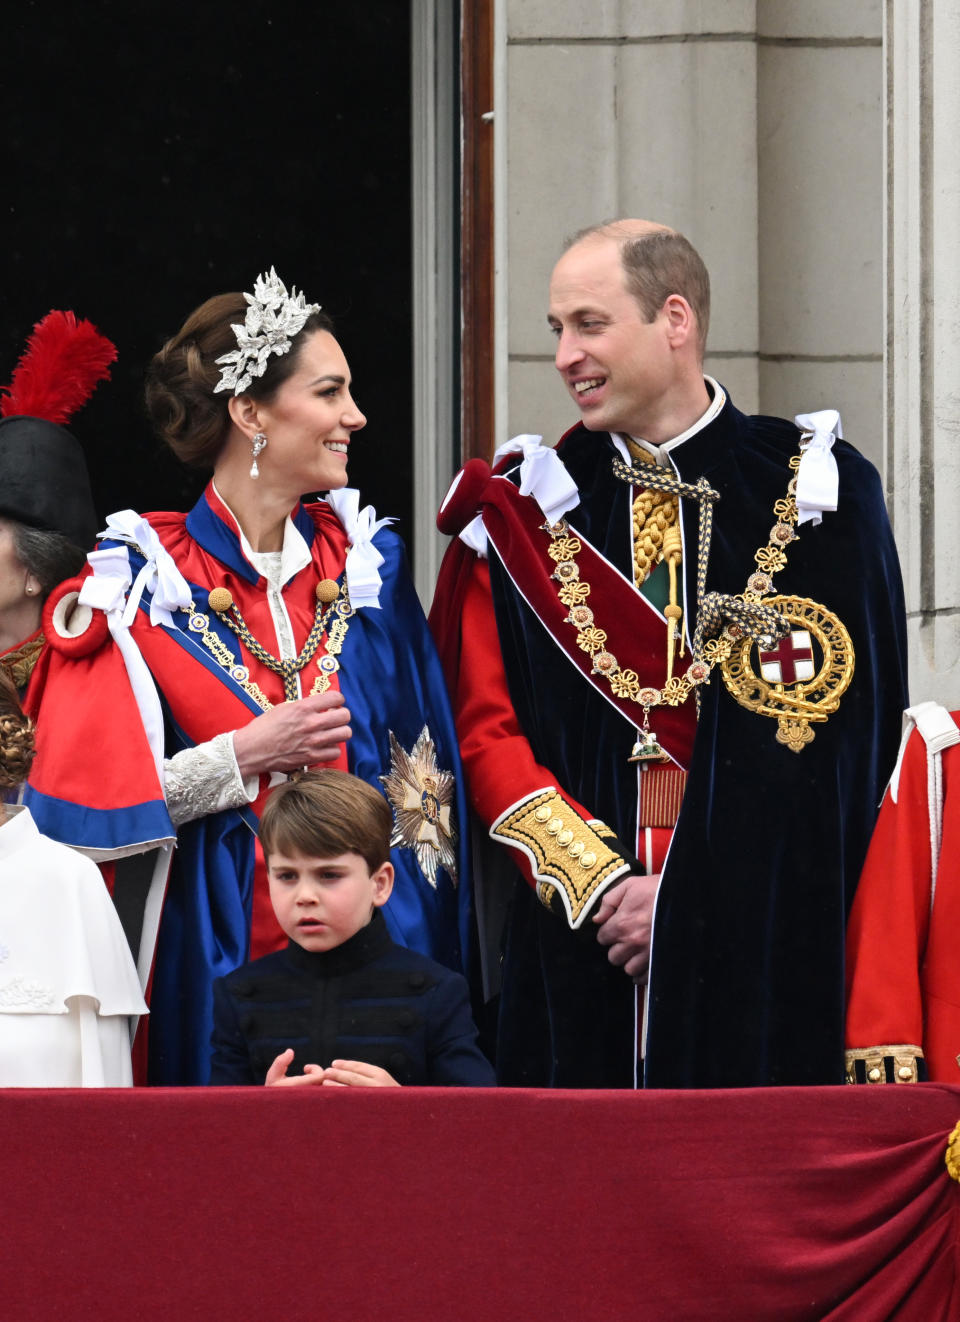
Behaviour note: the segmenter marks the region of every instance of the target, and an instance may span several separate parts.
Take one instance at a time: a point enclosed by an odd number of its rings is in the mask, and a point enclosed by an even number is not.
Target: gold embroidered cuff
[[[595,901],[614,880],[630,871],[630,864],[605,841],[616,836],[603,822],[584,821],[553,787],[549,787],[512,806],[489,829],[492,838],[521,849],[530,860],[539,898],[549,908],[557,910],[561,903],[570,926],[575,929],[582,924]]]
[[[868,1048],[848,1049],[845,1054],[846,1062],[846,1083],[851,1084],[917,1083],[920,1079],[920,1062],[924,1060],[922,1048],[912,1044],[894,1045],[884,1045]]]

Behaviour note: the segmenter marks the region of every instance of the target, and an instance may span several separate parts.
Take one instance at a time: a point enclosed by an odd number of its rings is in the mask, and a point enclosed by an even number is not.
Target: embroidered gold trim
[[[847,1084],[857,1084],[856,1069],[857,1062],[864,1062],[865,1084],[883,1084],[887,1082],[886,1063],[889,1059],[892,1063],[893,1082],[897,1084],[915,1083],[919,1081],[919,1061],[924,1059],[922,1048],[913,1044],[897,1044],[858,1049],[848,1049],[845,1054]]]
[[[45,639],[42,631],[34,638],[28,640],[0,657],[0,662],[7,671],[15,686],[20,690],[27,685],[45,644]]]
[[[578,926],[595,897],[619,874],[627,867],[626,861],[606,843],[601,831],[612,833],[603,823],[592,824],[583,820],[555,789],[548,789],[531,796],[516,807],[490,830],[492,838],[523,845],[534,860],[533,868],[539,898],[548,905],[554,899],[553,882],[562,894],[571,926]]]
[[[945,1163],[950,1177],[960,1183],[960,1123],[954,1127],[949,1136],[948,1143],[944,1156]]]

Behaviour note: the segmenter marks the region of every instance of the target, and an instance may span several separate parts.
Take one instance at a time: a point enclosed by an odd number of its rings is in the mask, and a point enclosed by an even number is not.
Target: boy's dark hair
[[[383,796],[366,782],[351,774],[330,769],[317,772],[308,772],[279,786],[269,795],[260,820],[259,835],[265,856],[275,853],[298,853],[307,857],[330,859],[346,853],[356,853],[363,857],[371,873],[389,860],[393,818],[391,810]]]

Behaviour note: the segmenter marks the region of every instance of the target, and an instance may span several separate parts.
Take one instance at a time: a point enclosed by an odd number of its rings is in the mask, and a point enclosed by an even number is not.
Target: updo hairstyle
[[[0,664],[0,789],[15,789],[27,778],[34,758],[34,727],[32,721],[24,714],[13,680],[5,667]]]
[[[229,392],[213,393],[223,371],[214,360],[238,348],[232,325],[244,323],[248,305],[242,293],[236,292],[213,296],[193,312],[176,335],[166,342],[148,367],[145,391],[147,409],[156,433],[185,465],[211,471],[225,442],[230,424],[228,409]],[[264,374],[254,379],[244,393],[261,402],[269,402],[283,383],[296,371],[302,346],[311,333],[321,330],[334,333],[332,320],[322,311],[310,315],[301,330],[292,338],[290,351],[283,355],[270,354]]]

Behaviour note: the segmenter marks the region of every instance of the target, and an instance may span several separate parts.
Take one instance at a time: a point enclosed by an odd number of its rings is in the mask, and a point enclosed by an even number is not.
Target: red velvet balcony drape
[[[930,1322],[960,1318],[960,1188],[943,1165],[947,1136],[960,1117],[960,1088],[934,1086],[759,1090],[719,1093],[586,1093],[498,1090],[137,1090],[126,1092],[0,1091],[0,1314],[6,1322],[229,1319],[474,1319],[677,1320],[829,1319],[833,1322]]]

